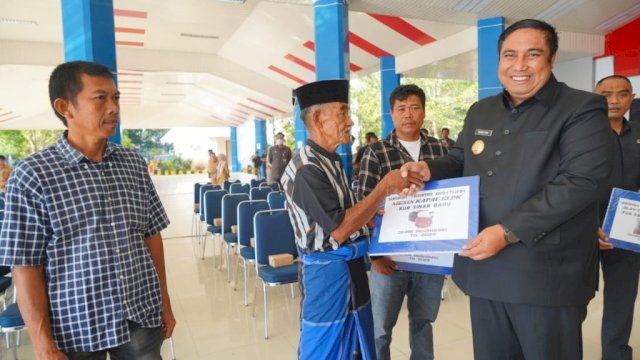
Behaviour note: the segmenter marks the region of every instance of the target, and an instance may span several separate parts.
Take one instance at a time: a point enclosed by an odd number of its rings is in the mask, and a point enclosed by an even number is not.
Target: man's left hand
[[[458,254],[461,256],[468,257],[474,260],[483,260],[491,257],[495,255],[508,245],[508,244],[504,236],[504,231],[501,225],[497,224],[483,230],[472,240],[463,246],[463,250]]]
[[[171,337],[176,324],[176,321],[174,316],[170,305],[168,306],[163,306],[162,320],[162,324],[164,332],[164,338],[167,339]]]

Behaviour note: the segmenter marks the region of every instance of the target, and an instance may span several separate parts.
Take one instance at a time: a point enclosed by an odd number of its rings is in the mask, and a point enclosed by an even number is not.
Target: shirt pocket
[[[137,183],[129,182],[124,184],[123,188],[120,195],[122,214],[129,228],[142,229],[146,228],[149,203],[149,197],[146,191],[146,187]]]

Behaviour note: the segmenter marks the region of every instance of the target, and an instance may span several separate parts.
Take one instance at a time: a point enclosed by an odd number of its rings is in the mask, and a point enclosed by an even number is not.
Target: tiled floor
[[[181,360],[209,359],[252,360],[278,360],[295,359],[298,337],[299,294],[293,300],[288,286],[269,289],[269,320],[270,338],[266,341],[263,336],[263,309],[261,292],[259,292],[255,318],[251,314],[251,302],[248,308],[244,306],[241,285],[236,292],[227,281],[226,271],[213,270],[211,254],[211,239],[208,240],[207,253],[204,260],[195,257],[192,247],[191,231],[192,183],[205,178],[201,176],[181,176],[153,177],[172,223],[168,229],[163,232],[168,279],[177,325],[174,335],[177,358]],[[445,360],[472,359],[472,347],[468,305],[468,299],[447,279],[448,291],[440,309],[439,317],[434,326],[436,358]],[[599,333],[602,304],[601,296],[596,296],[589,306],[588,316],[583,326],[585,359],[599,359],[600,346]],[[409,359],[407,311],[403,310],[396,326],[392,346],[392,358],[400,360]],[[19,352],[20,359],[34,359],[28,337],[24,336]],[[632,334],[632,346],[637,350],[635,358],[640,359],[640,331],[637,325]],[[169,346],[166,342],[162,352],[165,359],[171,359]],[[0,353],[0,359],[13,358],[3,349]],[[640,325],[640,311],[636,311],[635,323]],[[253,303],[253,290],[249,299]],[[253,286],[253,276],[249,282]]]

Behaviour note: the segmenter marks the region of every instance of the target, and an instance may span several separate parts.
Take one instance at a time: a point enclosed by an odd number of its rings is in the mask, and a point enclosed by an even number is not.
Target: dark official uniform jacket
[[[522,241],[508,246],[491,258],[479,261],[457,256],[454,261],[453,280],[469,296],[511,303],[550,306],[561,306],[585,304],[594,296],[598,279],[598,245],[596,240],[598,224],[598,199],[611,168],[612,150],[606,100],[601,96],[573,89],[558,81],[552,76],[548,83],[532,98],[514,108],[505,92],[476,102],[469,110],[463,128],[455,144],[444,158],[428,161],[433,179],[476,175],[480,176],[480,230],[499,223],[511,230]]]

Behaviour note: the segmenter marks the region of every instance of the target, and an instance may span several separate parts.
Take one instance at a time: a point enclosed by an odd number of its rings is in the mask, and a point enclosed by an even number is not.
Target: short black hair
[[[450,132],[450,129],[446,127],[443,127],[441,130],[441,132],[444,131]]]
[[[373,132],[367,132],[365,136],[365,138],[368,142],[371,138],[374,138],[378,139],[378,136]]]
[[[6,158],[4,155],[0,155],[0,160],[5,161],[6,159]]]
[[[395,88],[390,94],[389,99],[390,109],[392,109],[396,101],[403,101],[407,99],[411,95],[415,95],[420,98],[423,109],[425,108],[426,101],[426,97],[424,92],[421,88],[414,84],[408,84],[404,85],[401,85]]]
[[[94,76],[104,77],[114,79],[112,72],[104,65],[92,62],[82,61],[72,61],[58,65],[53,71],[49,80],[49,96],[52,108],[56,99],[60,98],[72,102],[75,106],[77,98],[77,94],[82,91],[83,87],[81,76],[83,74]],[[54,107],[54,112],[66,127],[67,123],[66,119],[60,114],[56,112]]]
[[[550,52],[548,59],[549,61],[555,55],[558,49],[558,35],[555,27],[543,21],[535,19],[525,19],[516,22],[503,31],[500,36],[498,42],[498,55],[500,56],[502,45],[506,38],[514,32],[521,29],[533,29],[541,31],[545,33],[545,39]]]
[[[609,79],[620,79],[624,80],[631,86],[632,86],[631,82],[628,77],[621,75],[614,74],[614,75],[607,76],[601,79],[596,83],[596,87],[598,86],[605,81]]]

